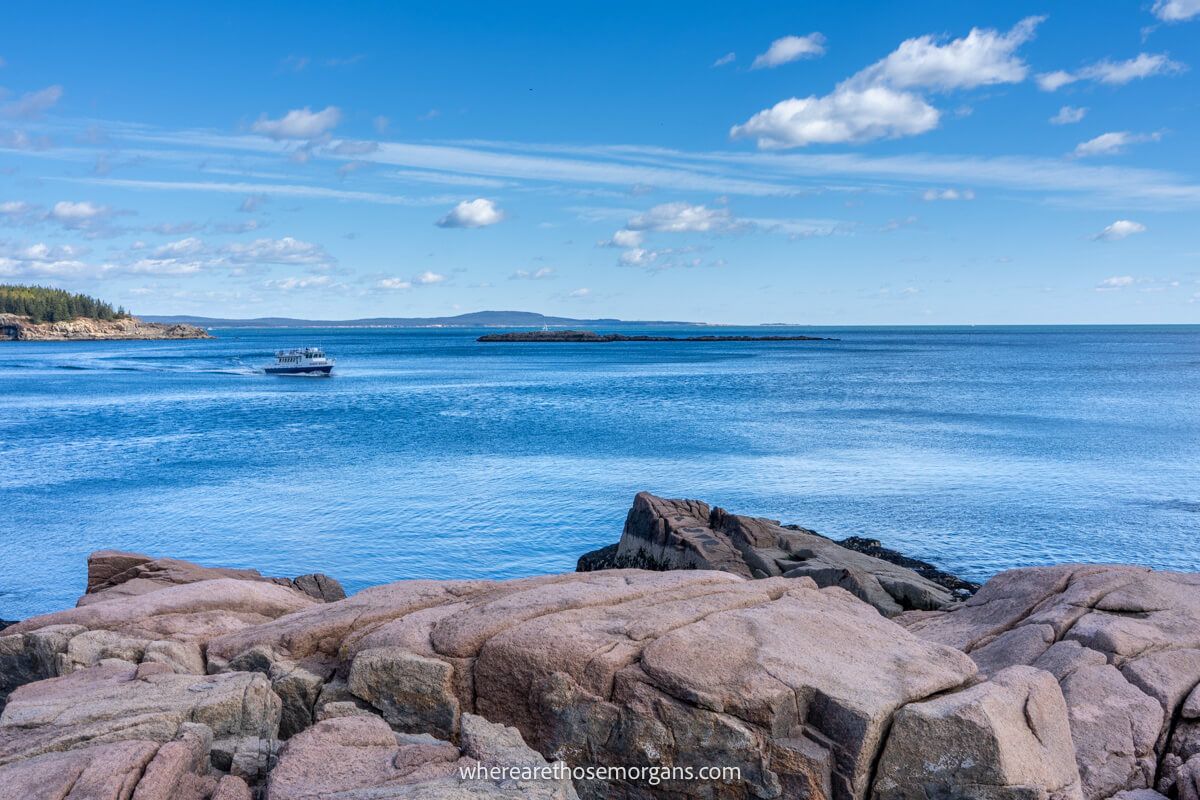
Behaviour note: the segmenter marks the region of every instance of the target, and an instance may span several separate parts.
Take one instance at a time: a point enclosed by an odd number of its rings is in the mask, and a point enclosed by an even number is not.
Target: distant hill
[[[609,318],[597,319],[582,319],[548,316],[537,313],[518,311],[480,311],[453,316],[404,318],[384,317],[343,320],[315,320],[281,317],[268,317],[248,319],[215,318],[183,315],[173,316],[143,316],[143,320],[169,324],[184,324],[213,328],[342,327],[508,327],[646,325],[702,325],[703,323],[672,321],[627,321]]]

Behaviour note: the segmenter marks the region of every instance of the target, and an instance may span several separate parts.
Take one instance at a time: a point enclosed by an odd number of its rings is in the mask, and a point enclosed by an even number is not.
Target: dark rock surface
[[[962,579],[950,573],[946,572],[927,562],[907,556],[900,552],[884,546],[879,540],[855,536],[836,541],[841,547],[871,556],[909,569],[964,598],[974,594],[980,589],[980,584]]]
[[[751,342],[790,341],[834,341],[823,337],[797,335],[770,335],[760,336],[738,335],[703,335],[682,337],[638,334],[599,334],[593,331],[579,330],[550,330],[548,331],[527,331],[487,334],[479,337],[476,341],[487,343],[552,343],[556,342],[575,343],[640,342]]]
[[[841,586],[889,616],[913,609],[939,610],[970,594],[975,585],[958,580],[925,563],[904,557],[869,540],[853,540],[850,548],[797,525],[784,526],[773,520],[734,515],[696,500],[669,500],[643,492],[636,496],[619,543],[583,555],[577,563],[577,571],[618,568],[661,570],[688,569],[718,569],[752,579],[775,576],[812,578],[819,586]]]

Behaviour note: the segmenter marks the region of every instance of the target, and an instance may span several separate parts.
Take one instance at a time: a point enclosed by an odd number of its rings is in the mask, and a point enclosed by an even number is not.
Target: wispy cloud
[[[773,40],[767,51],[755,57],[750,69],[774,68],[795,61],[820,57],[825,53],[825,38],[819,31],[803,36],[789,35]]]
[[[1159,141],[1162,137],[1162,133],[1137,134],[1126,131],[1105,133],[1077,145],[1073,152],[1075,157],[1084,157],[1114,155],[1124,152],[1130,145],[1138,143]]]
[[[1165,22],[1180,22],[1192,19],[1200,14],[1200,0],[1156,0],[1152,10],[1155,16]]]
[[[317,139],[328,133],[340,123],[343,113],[336,107],[330,106],[318,112],[314,112],[308,107],[289,111],[283,116],[277,119],[270,119],[264,114],[251,126],[251,130],[274,139],[289,139],[310,140]]]
[[[1074,71],[1059,70],[1037,75],[1038,86],[1044,91],[1053,92],[1064,86],[1081,81],[1093,81],[1110,85],[1123,85],[1135,80],[1161,75],[1168,75],[1181,73],[1187,69],[1186,65],[1172,60],[1165,54],[1153,54],[1141,53],[1134,58],[1122,61],[1103,60]]]
[[[944,153],[879,156],[857,153],[806,153],[699,151],[620,145],[570,146],[513,142],[478,142],[469,144],[379,143],[378,149],[357,159],[397,168],[397,172],[377,171],[378,178],[413,179],[422,182],[487,186],[556,185],[566,188],[610,187],[628,197],[630,186],[650,187],[656,190],[759,197],[802,195],[834,189],[876,190],[908,185],[925,188],[966,184],[1046,195],[1092,206],[1193,207],[1200,203],[1200,183],[1168,170],[1086,164],[1078,160],[1029,156],[964,156]],[[444,195],[418,196],[314,184],[311,172],[292,182],[152,180],[105,177],[50,177],[78,183],[164,191],[220,192],[248,196],[310,197],[324,200],[410,206],[456,203],[461,199]],[[143,143],[139,152],[150,163],[181,164],[220,157],[241,160],[280,153],[279,145],[266,137],[120,127],[109,124],[110,137]],[[61,150],[27,156],[90,161],[95,157],[91,150]],[[350,160],[317,146],[313,158]]]
[[[37,119],[57,104],[64,94],[63,86],[53,85],[43,89],[23,94],[13,100],[0,104],[0,117],[15,119]]]
[[[1086,115],[1088,109],[1084,107],[1074,107],[1064,104],[1054,116],[1049,119],[1050,123],[1056,125],[1065,125],[1074,124],[1082,121]]]

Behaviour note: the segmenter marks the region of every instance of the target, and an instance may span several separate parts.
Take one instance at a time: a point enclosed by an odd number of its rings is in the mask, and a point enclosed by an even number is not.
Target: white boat
[[[275,355],[276,359],[275,363],[268,365],[263,368],[267,374],[282,375],[314,375],[327,376],[331,374],[335,361],[327,357],[322,349],[313,347],[276,351]]]

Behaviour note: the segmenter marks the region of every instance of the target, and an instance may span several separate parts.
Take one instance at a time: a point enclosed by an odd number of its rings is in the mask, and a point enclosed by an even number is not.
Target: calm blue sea
[[[0,343],[0,617],[12,619],[71,605],[84,586],[84,556],[98,547],[129,549],[286,575],[325,570],[353,589],[401,578],[506,577],[571,570],[581,552],[615,541],[636,491],[701,498],[734,511],[799,523],[831,536],[866,535],[976,580],[1011,566],[1068,561],[1117,561],[1200,570],[1200,327],[807,329],[841,341],[799,343],[478,345],[480,331],[357,329],[219,330],[211,342]],[[331,379],[269,377],[256,370],[275,348],[321,344],[340,362]]]

